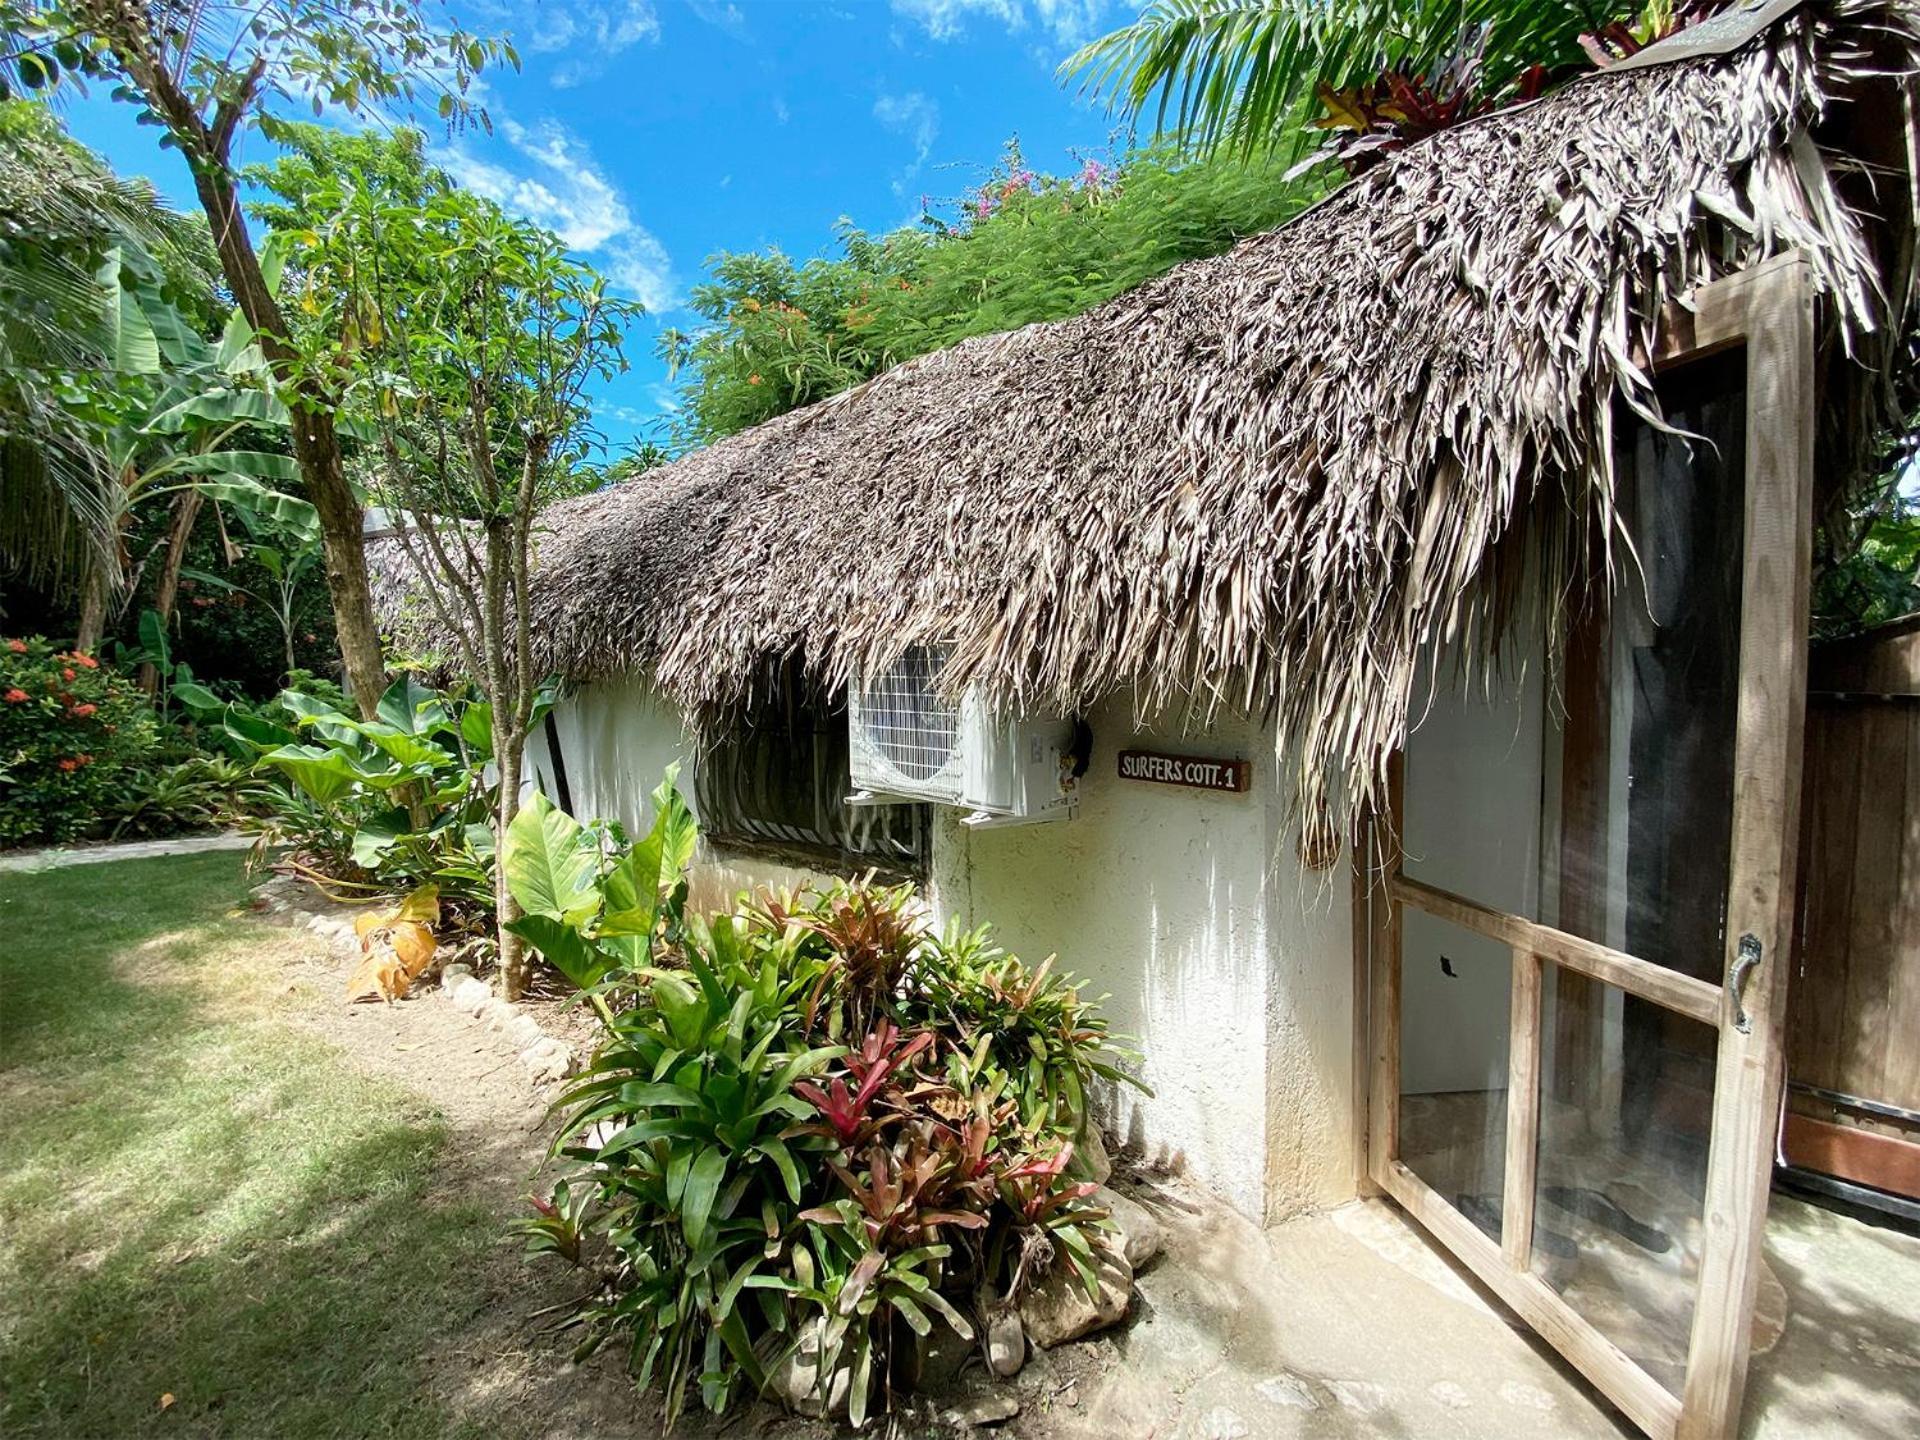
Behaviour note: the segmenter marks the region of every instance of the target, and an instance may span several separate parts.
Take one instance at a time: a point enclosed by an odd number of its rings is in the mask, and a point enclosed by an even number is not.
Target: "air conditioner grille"
[[[929,781],[940,775],[952,761],[958,738],[960,712],[938,698],[934,684],[947,656],[943,648],[920,646],[909,648],[893,666],[869,682],[862,697],[863,718],[869,738],[891,766],[914,781]]]

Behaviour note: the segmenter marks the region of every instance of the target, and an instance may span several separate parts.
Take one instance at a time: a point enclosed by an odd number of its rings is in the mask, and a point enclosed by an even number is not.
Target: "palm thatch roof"
[[[1920,21],[1895,0],[1772,0],[1728,54],[1695,37],[1673,60],[1594,75],[1536,103],[1490,115],[1406,150],[1281,228],[1176,270],[1079,317],[961,343],[608,490],[552,507],[538,551],[534,630],[541,660],[576,680],[643,671],[696,721],[710,722],[748,701],[773,664],[797,663],[832,686],[925,640],[953,644],[947,686],[979,685],[1008,711],[1071,714],[1118,692],[1148,715],[1230,706],[1277,716],[1283,765],[1297,766],[1309,794],[1365,794],[1403,734],[1420,657],[1440,643],[1497,629],[1522,553],[1555,586],[1611,510],[1610,422],[1617,402],[1652,403],[1644,355],[1661,305],[1704,282],[1792,248],[1805,252],[1822,299],[1824,466],[1856,469],[1909,399],[1914,284],[1911,74],[1920,55]],[[391,616],[403,608],[391,550],[381,589]]]

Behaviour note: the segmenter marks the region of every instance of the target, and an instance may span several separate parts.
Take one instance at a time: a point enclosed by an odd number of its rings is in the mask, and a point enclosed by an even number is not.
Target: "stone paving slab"
[[[0,872],[29,873],[89,864],[248,849],[253,845],[255,837],[237,832],[220,833],[155,840],[70,847],[56,847],[0,854]]]

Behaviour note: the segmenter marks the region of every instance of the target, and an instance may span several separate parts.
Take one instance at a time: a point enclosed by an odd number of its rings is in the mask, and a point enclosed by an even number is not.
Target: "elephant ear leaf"
[[[571,982],[580,989],[588,989],[604,980],[612,968],[608,958],[572,928],[552,916],[529,914],[508,923],[507,928],[524,939]]]
[[[528,914],[550,916],[578,929],[598,911],[601,897],[596,883],[599,854],[584,828],[536,791],[508,827],[502,861],[511,893]]]

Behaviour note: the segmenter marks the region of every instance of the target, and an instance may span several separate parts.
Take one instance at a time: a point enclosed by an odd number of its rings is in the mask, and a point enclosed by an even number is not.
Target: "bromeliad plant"
[[[985,931],[932,931],[908,888],[838,882],[705,918],[687,911],[685,872],[698,832],[670,777],[655,794],[650,830],[630,846],[610,827],[584,826],[536,796],[509,827],[502,865],[524,914],[516,930],[583,991],[608,1033],[591,1066],[558,1102],[566,1117],[555,1149],[581,1163],[522,1226],[531,1254],[559,1254],[596,1271],[596,1284],[572,1319],[586,1331],[582,1351],[622,1342],[639,1382],[662,1390],[669,1427],[694,1396],[712,1411],[769,1386],[805,1405],[796,1376],[812,1373],[821,1410],[839,1393],[856,1425],[889,1393],[900,1347],[943,1326],[969,1341],[978,1333],[979,1305],[1006,1303],[1061,1258],[1091,1290],[1103,1217],[1091,1181],[1076,1177],[1075,1139],[1086,1131],[1086,1087],[1096,1077],[1128,1079],[1097,1010],[1047,964],[1032,972],[988,943]]]

